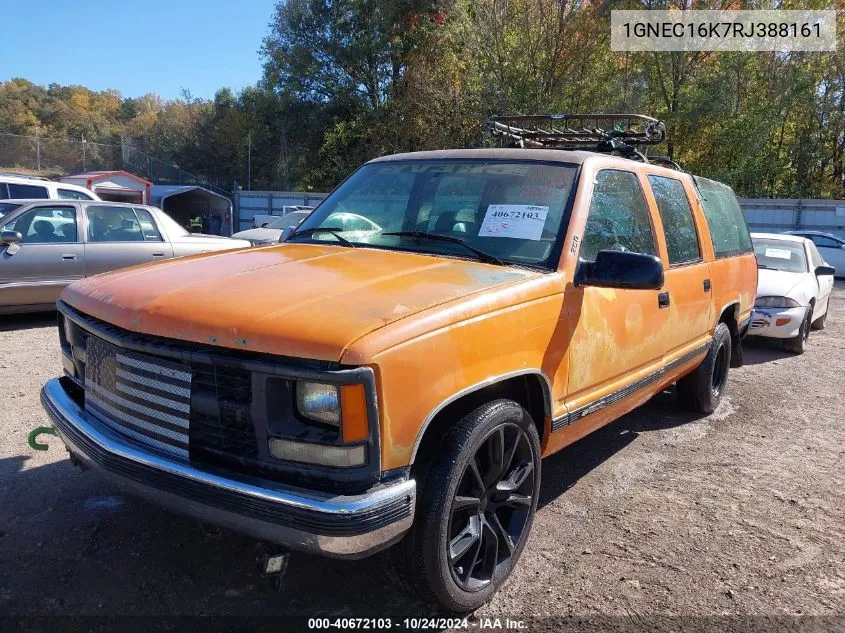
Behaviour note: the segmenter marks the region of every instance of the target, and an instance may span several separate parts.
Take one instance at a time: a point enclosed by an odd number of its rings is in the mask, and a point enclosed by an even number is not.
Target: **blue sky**
[[[94,90],[117,89],[126,97],[136,97],[152,91],[166,98],[178,97],[182,88],[186,88],[196,97],[211,98],[219,87],[229,87],[236,91],[257,81],[261,75],[261,62],[258,54],[275,6],[275,0],[150,0],[139,2],[90,0],[84,1],[36,0],[32,2],[4,2],[2,35],[0,39],[0,82],[19,76],[38,84],[84,85]]]

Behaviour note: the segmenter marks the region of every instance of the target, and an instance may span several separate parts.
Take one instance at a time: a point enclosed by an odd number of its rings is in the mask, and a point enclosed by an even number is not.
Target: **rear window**
[[[747,225],[736,197],[732,189],[724,184],[703,178],[695,177],[695,181],[702,198],[703,210],[709,226],[715,254],[717,258],[732,256],[744,253],[750,253],[753,249]]]

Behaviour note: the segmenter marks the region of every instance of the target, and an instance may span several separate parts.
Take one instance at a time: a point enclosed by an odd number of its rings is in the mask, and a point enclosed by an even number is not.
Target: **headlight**
[[[299,382],[296,388],[296,395],[297,409],[301,415],[310,419],[340,427],[341,415],[340,400],[337,386],[319,383]]]
[[[787,297],[777,296],[765,296],[763,297],[758,297],[755,301],[755,307],[768,308],[789,308],[800,307],[799,303],[793,299]]]

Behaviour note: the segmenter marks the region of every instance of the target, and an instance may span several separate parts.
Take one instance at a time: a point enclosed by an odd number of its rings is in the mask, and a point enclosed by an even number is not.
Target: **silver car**
[[[0,217],[0,314],[52,309],[62,289],[75,280],[124,267],[192,254],[245,247],[251,245],[248,241],[210,235],[192,234],[158,208],[124,203],[41,200],[26,203]]]

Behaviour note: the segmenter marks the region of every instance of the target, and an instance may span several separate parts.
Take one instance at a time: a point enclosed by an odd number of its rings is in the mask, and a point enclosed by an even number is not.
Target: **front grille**
[[[155,356],[127,351],[91,334],[81,337],[81,331],[74,337],[85,346],[85,363],[80,365],[85,375],[86,409],[112,428],[134,440],[184,458],[220,465],[235,465],[259,458],[252,414],[252,375],[248,370],[222,365],[211,365],[195,362],[179,363]]]
[[[218,463],[217,457],[225,461],[227,457],[255,459],[258,453],[252,413],[252,377],[250,372],[236,368],[214,365],[195,366],[193,377],[193,391],[194,395],[190,418],[190,441],[192,458]]]
[[[85,372],[85,409],[114,430],[139,442],[185,459],[189,456],[189,426],[192,372],[189,366],[158,358],[126,351],[96,337],[88,336],[87,341]]]

